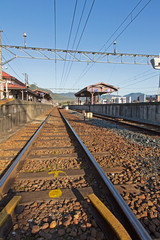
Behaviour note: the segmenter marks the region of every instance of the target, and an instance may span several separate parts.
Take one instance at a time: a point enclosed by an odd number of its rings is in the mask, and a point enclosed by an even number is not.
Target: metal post
[[[1,32],[2,32],[4,31],[0,30],[0,100],[3,99],[3,85],[2,72],[2,57],[1,44]]]
[[[22,95],[22,100],[24,100],[24,94],[23,90],[21,91]]]
[[[93,105],[93,98],[94,92],[92,92],[91,95],[91,105]]]
[[[6,80],[6,98],[8,99],[9,98],[8,85],[8,80]]]
[[[108,102],[110,105],[110,94],[109,92],[109,97]]]
[[[158,102],[160,102],[160,70],[159,72],[159,84],[158,97]]]

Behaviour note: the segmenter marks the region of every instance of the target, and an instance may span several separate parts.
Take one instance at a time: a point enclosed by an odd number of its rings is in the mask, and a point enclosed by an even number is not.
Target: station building
[[[52,98],[49,93],[38,89],[32,91],[37,95],[37,97],[39,102],[46,103],[52,100]]]
[[[50,103],[52,99],[52,98],[49,93],[45,92],[41,90],[31,90],[29,87],[29,85],[25,84],[19,80],[3,71],[2,70],[3,88],[3,98],[11,99],[11,98],[28,101],[39,102],[46,103]]]
[[[80,92],[75,93],[75,95],[78,99],[78,105],[81,105],[81,101],[80,99],[81,97],[86,99],[85,102],[85,104],[90,104],[90,105],[102,103],[100,101],[100,96],[104,94],[108,94],[108,103],[110,103],[110,97],[111,93],[116,92],[118,92],[118,88],[111,85],[107,84],[103,82],[99,82],[101,83],[98,83],[91,85],[88,86],[79,91]]]
[[[35,101],[37,100],[37,96],[33,91],[29,89],[29,87],[19,80],[3,71],[2,74],[4,91],[4,98],[13,98],[21,100],[31,101]]]

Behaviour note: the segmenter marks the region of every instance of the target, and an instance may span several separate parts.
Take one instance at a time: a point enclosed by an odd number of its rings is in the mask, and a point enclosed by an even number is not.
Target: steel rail
[[[135,121],[127,119],[118,120],[116,117],[104,115],[102,114],[93,113],[93,116],[104,120],[111,121],[115,122],[119,124],[125,125],[136,128],[146,131],[148,131],[152,133],[159,134],[160,136],[160,131],[158,131],[158,130],[145,127],[144,127],[140,125],[135,125],[131,123],[139,124],[142,124],[148,126],[146,125],[153,127],[160,128],[160,126],[147,123],[143,123],[138,121]]]
[[[60,111],[59,109],[59,111],[64,121],[72,132],[86,154],[96,170],[103,181],[103,182],[116,202],[123,213],[126,217],[126,219],[129,224],[131,228],[127,229],[128,233],[131,235],[132,239],[139,240],[150,240],[152,239],[139,221],[131,210],[126,203],[114,186],[108,178],[102,169],[89,151],[79,137]]]
[[[46,118],[42,123],[39,128],[38,128],[34,134],[30,139],[25,146],[18,154],[14,160],[14,162],[13,163],[2,177],[0,180],[0,196],[3,197],[3,194],[7,192],[5,191],[8,191],[8,184],[9,186],[8,182],[11,178],[13,182],[15,172],[17,168],[20,161],[32,143],[39,133],[50,116],[53,110],[52,110]]]
[[[156,134],[160,135],[160,130],[153,129],[141,126],[142,125],[146,125],[147,127],[147,125],[151,127],[160,129],[160,126],[158,125],[157,125],[146,123],[141,122],[128,119],[122,118],[122,120],[118,120],[121,118],[110,116],[109,115],[94,113],[93,111],[93,115],[94,117],[102,119],[106,121],[109,121],[123,125],[129,126],[130,127],[137,128],[141,130],[150,132]],[[83,110],[79,110],[75,109],[73,110],[81,113],[82,111]],[[141,125],[135,125],[131,123],[139,124]]]

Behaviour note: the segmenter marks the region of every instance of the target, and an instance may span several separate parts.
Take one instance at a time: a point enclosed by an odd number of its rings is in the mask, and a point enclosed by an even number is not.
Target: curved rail
[[[102,169],[89,151],[76,133],[69,123],[64,117],[62,113],[60,111],[61,116],[80,144],[82,148],[86,154],[96,170],[103,181],[103,182],[118,205],[122,212],[126,218],[126,220],[129,224],[130,225],[130,229],[127,229],[127,230],[133,239],[140,240],[151,240],[151,238],[147,232],[139,221],[128,206],[117,190],[116,190],[114,186],[108,178]]]

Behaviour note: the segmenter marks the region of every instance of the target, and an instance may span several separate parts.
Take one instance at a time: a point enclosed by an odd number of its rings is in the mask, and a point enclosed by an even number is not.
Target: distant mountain
[[[133,101],[137,100],[137,99],[140,95],[145,94],[140,92],[138,93],[131,93],[123,96],[126,97],[131,97],[132,102]]]
[[[69,102],[73,101],[73,98],[69,98],[71,97],[67,96],[67,93],[66,95],[54,93],[50,90],[43,88],[41,88],[35,85],[36,84],[31,84],[30,87],[31,90],[39,89],[40,90],[47,92],[51,95],[52,99],[56,101],[56,102],[63,103]]]
[[[70,99],[75,100],[76,100],[76,98],[73,92],[70,92],[66,93],[61,93],[59,94]]]
[[[100,97],[103,99],[108,99],[109,97],[109,95],[107,94],[105,94]],[[111,94],[110,96],[111,98],[114,97],[122,97],[119,95]]]
[[[40,90],[48,92],[51,96],[55,102],[62,103],[66,103],[76,101],[76,97],[75,97],[73,92],[63,93],[58,93],[60,94],[54,93],[50,90],[43,88],[41,88],[35,85],[36,84],[31,84],[30,87],[31,90],[40,89]],[[137,100],[137,98],[141,95],[145,93],[137,92],[139,93],[131,93],[123,96],[126,97],[131,97],[132,102],[133,101]],[[108,94],[105,94],[100,97],[103,99],[108,99]],[[114,97],[122,97],[119,95],[115,94],[111,94],[111,98]],[[151,95],[146,95],[147,98],[150,98]],[[154,98],[155,98],[155,95],[151,96]],[[86,98],[81,98],[84,99]]]

